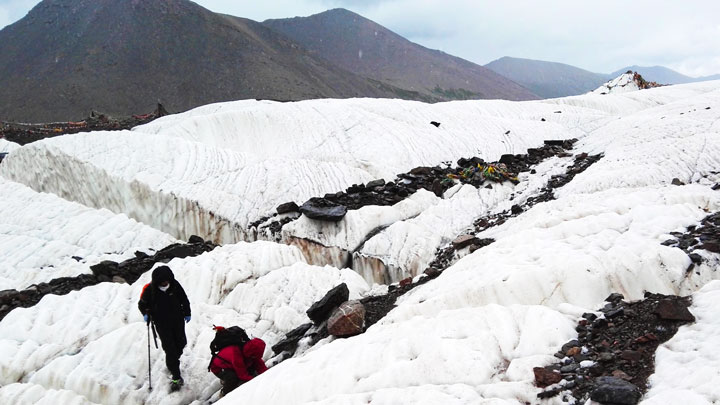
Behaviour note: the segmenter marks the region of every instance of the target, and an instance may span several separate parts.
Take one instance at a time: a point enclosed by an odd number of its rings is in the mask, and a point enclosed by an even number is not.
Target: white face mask
[[[164,286],[159,286],[159,289],[164,292],[168,290],[169,286],[169,283],[168,285],[163,287]]]

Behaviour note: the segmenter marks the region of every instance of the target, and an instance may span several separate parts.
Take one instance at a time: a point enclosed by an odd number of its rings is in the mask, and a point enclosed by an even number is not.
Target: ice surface
[[[20,145],[14,142],[9,141],[3,138],[0,138],[0,153],[8,153],[13,151],[20,147]]]
[[[31,395],[40,386],[48,390],[45,396],[54,395],[54,391],[70,390],[92,402],[117,404],[156,403],[188,403],[194,398],[209,398],[218,388],[217,378],[206,370],[210,357],[208,346],[214,335],[211,325],[241,325],[251,336],[263,338],[269,347],[294,328],[309,321],[304,311],[330,289],[343,282],[348,284],[352,297],[357,298],[369,288],[354,271],[306,265],[297,248],[266,242],[257,242],[223,246],[197,257],[173,260],[168,263],[188,294],[194,316],[186,328],[189,343],[181,360],[188,388],[173,396],[167,397],[167,380],[163,353],[153,348],[152,372],[156,389],[148,395],[147,366],[147,330],[137,309],[137,301],[144,284],[149,281],[150,272],[132,285],[107,283],[91,287],[62,296],[45,296],[36,307],[14,310],[0,322],[0,386],[0,403],[11,403],[4,400]],[[18,381],[24,383],[22,388],[10,384]]]
[[[15,150],[0,166],[1,174],[41,191],[49,191],[92,207],[107,208],[178,236],[194,231],[226,241],[253,237],[243,226],[271,212],[279,202],[299,201],[417,166],[476,155],[492,161],[504,153],[520,153],[551,138],[580,138],[573,153],[603,153],[605,157],[555,192],[556,200],[539,204],[503,224],[478,234],[497,241],[463,258],[436,278],[400,298],[391,313],[360,336],[326,341],[277,365],[217,403],[259,404],[394,404],[398,403],[501,404],[560,404],[560,397],[539,402],[531,368],[551,363],[559,346],[576,336],[574,328],[581,313],[596,310],[610,292],[622,292],[628,300],[641,298],[644,291],[695,295],[692,310],[699,322],[682,327],[676,337],[661,347],[645,403],[713,403],[719,400],[717,341],[718,253],[701,252],[705,262],[686,273],[690,260],[683,250],[660,244],[720,208],[720,193],[710,187],[719,180],[720,81],[616,94],[597,94],[530,102],[478,101],[426,104],[391,100],[319,100],[295,103],[244,101],[207,106],[126,132],[82,134],[41,141]],[[306,319],[305,309],[340,281],[348,283],[353,299],[371,291],[363,278],[349,269],[310,265],[298,247],[264,242],[223,246],[205,255],[169,262],[193,302],[193,320],[186,326],[190,343],[181,360],[188,386],[178,394],[147,393],[147,332],[135,305],[146,276],[133,285],[101,284],[60,297],[47,296],[34,308],[16,309],[0,322],[0,403],[49,401],[53,395],[80,403],[202,404],[215,397],[219,381],[206,371],[212,324],[238,324],[271,344]],[[283,236],[361,254],[413,272],[420,271],[438,247],[466,229],[478,215],[500,211],[531,196],[553,175],[563,171],[572,158],[553,158],[537,167],[535,175],[523,174],[520,185],[500,184],[490,190],[456,186],[441,199],[423,191],[395,207],[364,207],[334,225],[301,219],[286,226]],[[165,375],[162,353],[153,349],[152,372],[158,388]],[[670,185],[674,177],[689,185]]]
[[[366,182],[372,179],[366,172],[337,163],[296,159],[290,160],[270,159],[251,163],[245,154],[211,147],[194,142],[127,131],[76,134],[49,139],[27,145],[7,157],[0,169],[0,175],[29,185],[40,192],[50,192],[95,208],[105,208],[128,216],[184,240],[194,234],[217,242],[228,243],[255,238],[246,230],[249,223],[270,212],[278,205],[289,200],[304,201],[311,197],[337,191],[350,184]]]
[[[0,275],[0,289],[23,289],[33,284],[50,281],[55,278],[73,276],[90,272],[90,266],[104,260],[122,261],[134,256],[134,252],[138,250],[152,254],[152,249],[157,250],[177,241],[170,236],[133,220],[122,214],[115,214],[105,209],[97,210],[64,200],[52,194],[38,193],[23,185],[0,178]]]

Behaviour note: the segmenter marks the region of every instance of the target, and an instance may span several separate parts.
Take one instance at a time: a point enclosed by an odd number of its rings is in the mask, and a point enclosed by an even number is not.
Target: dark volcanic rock
[[[330,201],[324,198],[319,198],[315,197],[304,203],[299,209],[301,213],[310,218],[314,219],[337,222],[342,219],[347,213],[347,207]]]
[[[177,243],[178,244],[173,244],[166,247],[157,252],[155,256],[158,260],[163,261],[168,261],[174,258],[183,258],[193,256],[195,249],[193,249],[192,245],[187,244],[183,244]]]
[[[598,402],[603,403],[623,405],[632,405],[637,404],[642,394],[638,387],[631,383],[615,377],[604,376],[606,377],[599,377],[595,379],[596,388],[591,392],[591,399]]]
[[[188,240],[188,243],[191,244],[197,244],[206,242],[204,240],[204,239],[197,235],[191,235]]]
[[[293,212],[297,212],[299,211],[299,207],[296,203],[291,201],[291,202],[284,203],[280,205],[276,208],[276,212],[279,214],[283,214]]]
[[[118,268],[118,263],[112,261],[106,260],[94,265],[90,266],[92,273],[97,276],[105,276],[110,277],[117,272]]]
[[[366,188],[368,189],[372,189],[376,187],[381,187],[385,185],[386,184],[384,179],[375,179],[377,180],[373,180],[367,183]]]
[[[323,298],[313,304],[306,312],[309,318],[317,325],[318,325],[327,319],[331,312],[342,303],[347,301],[349,297],[349,290],[346,284],[343,283],[328,291]]]
[[[595,314],[586,313],[579,321],[577,329],[582,329],[577,339],[566,343],[555,356],[561,359],[559,363],[544,367],[549,371],[561,370],[565,380],[575,382],[572,386],[563,386],[569,390],[577,403],[585,403],[592,394],[592,400],[616,404],[635,403],[647,387],[647,379],[654,371],[654,357],[657,347],[671,338],[682,324],[688,322],[689,313],[684,313],[690,304],[689,297],[666,296],[660,294],[646,293],[644,299],[636,302],[624,302],[621,294],[612,294],[607,298],[608,302],[602,310],[606,317],[610,313],[615,315],[612,319],[598,318],[591,321]],[[585,360],[592,360],[596,363],[590,367],[579,367],[579,363]],[[667,313],[667,319],[657,315],[659,306]],[[541,394],[545,397],[556,395],[555,389]],[[615,380],[596,379],[600,384],[594,382],[595,377],[615,378]],[[631,385],[617,383],[617,381],[628,381]],[[683,318],[677,320],[668,318]]]
[[[278,354],[284,351],[294,352],[300,339],[303,338],[306,333],[313,325],[312,323],[306,323],[298,327],[287,333],[286,337],[271,347],[274,353]]]

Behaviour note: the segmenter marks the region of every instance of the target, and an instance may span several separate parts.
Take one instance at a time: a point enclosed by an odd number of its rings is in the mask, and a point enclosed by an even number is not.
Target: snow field
[[[390,268],[390,274],[380,273],[384,277],[378,280],[379,271],[354,265],[355,269],[363,275],[368,282],[385,280],[396,282],[407,277],[414,277],[423,272],[434,258],[436,248],[446,245],[460,234],[472,227],[474,220],[486,215],[510,209],[513,204],[522,204],[531,196],[538,192],[552,175],[564,173],[565,167],[573,160],[570,158],[553,158],[539,164],[536,169],[537,175],[519,174],[520,184],[513,186],[508,183],[492,183],[492,189],[481,188],[477,189],[470,185],[457,185],[448,191],[443,198],[417,215],[402,221],[397,221],[367,241],[360,252],[355,254],[354,261],[371,258],[381,260],[383,265]],[[374,280],[368,275],[374,275]]]
[[[21,146],[20,145],[14,142],[9,141],[3,138],[0,138],[0,153],[8,153],[13,151],[19,148]]]
[[[347,339],[336,340],[299,358],[288,360],[234,391],[217,403],[229,404],[241,401],[254,404],[268,403],[289,404],[324,403],[357,403],[388,404],[407,403],[406,391],[428,398],[445,398],[456,404],[462,398],[474,403],[482,398],[509,399],[533,401],[534,395],[532,366],[548,364],[554,359],[550,353],[574,335],[574,320],[556,311],[540,306],[512,306],[489,305],[482,307],[456,309],[408,319],[400,323],[373,326],[361,335]],[[283,389],[270,389],[278,381],[282,381]]]
[[[419,313],[495,303],[503,305],[518,304],[556,306],[562,302],[593,310],[612,292],[620,292],[629,300],[642,299],[644,291],[685,295],[694,292],[695,286],[684,273],[691,261],[682,250],[660,245],[671,236],[667,233],[698,223],[710,211],[720,210],[720,195],[706,187],[692,185],[683,187],[672,186],[642,189],[614,189],[588,196],[579,194],[537,205],[528,211],[498,227],[482,232],[477,236],[495,238],[496,242],[461,259],[430,284],[420,286],[401,298],[402,304],[382,322],[401,321]],[[707,268],[706,277],[720,278],[714,269]]]
[[[12,180],[26,184],[38,191],[49,192],[91,207],[108,209],[128,216],[184,240],[194,234],[219,243],[231,243],[254,238],[247,228],[250,222],[274,210],[276,206],[289,200],[301,200],[341,189],[347,184],[367,182],[372,179],[367,173],[335,163],[300,160],[271,160],[249,163],[245,155],[178,139],[125,131],[84,133],[44,140],[27,146],[7,157],[0,169],[0,174]]]
[[[12,182],[0,177],[0,250],[2,257],[0,261],[0,289],[24,289],[31,285],[61,277],[68,277],[91,272],[89,266],[105,260],[121,261],[133,257],[136,250],[148,252],[153,249],[158,250],[177,241],[170,236],[133,220],[122,214],[114,214],[105,209],[97,210],[44,193],[38,193],[21,184]],[[73,256],[82,258],[79,262]]]
[[[706,262],[687,274],[689,259],[682,250],[661,245],[673,231],[681,231],[720,208],[720,194],[708,186],[717,181],[718,149],[720,81],[612,95],[593,95],[524,103],[490,101],[441,103],[436,105],[388,100],[319,100],[288,104],[248,101],[207,106],[127,132],[82,134],[48,140],[17,149],[0,166],[0,173],[40,191],[51,191],[87,205],[122,212],[174,235],[196,233],[227,241],[251,237],[244,225],[272,211],[279,202],[298,201],[421,165],[477,155],[488,160],[541,145],[543,139],[581,137],[575,152],[604,153],[606,157],[556,192],[557,200],[541,204],[480,235],[497,241],[461,259],[436,279],[403,295],[388,316],[357,337],[323,341],[299,357],[284,361],[218,403],[307,404],[477,403],[482,404],[538,403],[531,368],[551,363],[559,346],[576,336],[574,326],[581,313],[596,310],[610,292],[622,292],[628,300],[641,298],[645,291],[688,295],[718,276],[719,255],[703,252]],[[169,263],[193,302],[193,319],[187,326],[189,345],[181,361],[188,387],[180,393],[168,396],[161,388],[147,395],[147,332],[135,304],[149,273],[133,285],[103,284],[59,297],[46,297],[34,308],[13,310],[0,324],[0,404],[26,397],[45,402],[50,395],[68,395],[68,402],[200,404],[212,397],[220,383],[206,371],[212,324],[241,326],[272,344],[305,319],[304,310],[333,286],[347,281],[354,299],[369,291],[366,282],[353,271],[307,265],[299,248],[266,243],[238,243],[198,257]],[[287,237],[304,235],[335,248],[362,248],[393,265],[421,268],[428,250],[471,225],[473,217],[507,207],[510,194],[520,203],[565,165],[554,159],[519,186],[502,185],[486,191],[457,187],[442,200],[422,192],[399,207],[367,207],[332,225],[301,219],[289,225]],[[696,324],[684,327],[658,354],[657,372],[647,401],[718,401],[715,317],[711,310],[718,299],[716,281],[695,295]],[[153,349],[152,372],[158,388],[164,385],[165,369],[162,352]],[[365,234],[381,225],[389,228],[365,242]],[[700,184],[671,186],[672,177]],[[429,124],[430,119],[441,122],[439,129]],[[542,403],[560,403],[558,397]]]
[[[337,162],[366,171],[374,178],[393,179],[395,175],[418,166],[434,166],[443,161],[454,161],[461,157],[480,156],[489,161],[497,160],[504,153],[522,153],[528,148],[541,144],[543,139],[559,139],[572,138],[567,129],[582,121],[585,114],[599,115],[582,108],[567,107],[564,114],[553,114],[554,105],[539,103],[516,103],[496,100],[429,104],[403,100],[347,99],[343,100],[310,100],[294,103],[255,102],[241,101],[210,105],[172,116],[167,116],[133,130],[180,138],[246,153],[258,159],[274,158]],[[429,124],[433,120],[441,123],[440,128]]]
[[[36,307],[13,310],[0,324],[0,351],[4,354],[0,360],[0,402],[33,394],[11,384],[20,381],[28,391],[39,385],[51,396],[55,390],[70,390],[91,402],[122,404],[180,404],[203,398],[207,401],[219,388],[219,380],[206,370],[210,358],[209,344],[214,335],[212,325],[232,326],[236,324],[246,329],[250,335],[264,339],[268,344],[266,358],[270,356],[270,347],[292,329],[309,320],[303,311],[335,285],[346,282],[354,299],[369,288],[361,277],[352,271],[306,265],[297,248],[266,242],[230,244],[194,258],[172,260],[169,265],[189,295],[194,317],[186,326],[188,343],[180,364],[188,387],[175,395],[167,396],[167,377],[162,350],[152,349],[152,369],[154,390],[148,394],[147,359],[147,329],[137,308],[137,301],[144,284],[150,281],[150,271],[132,285],[104,283],[62,296],[46,296]]]

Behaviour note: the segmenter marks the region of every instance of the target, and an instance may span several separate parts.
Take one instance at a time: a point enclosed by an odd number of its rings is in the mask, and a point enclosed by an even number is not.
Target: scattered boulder
[[[381,187],[385,185],[386,183],[384,179],[375,179],[377,180],[373,180],[367,183],[366,188],[368,189],[372,189],[376,187]]]
[[[695,318],[688,309],[686,303],[675,300],[660,300],[657,305],[657,307],[654,312],[662,319],[669,320],[673,320],[689,322],[694,322]]]
[[[197,235],[191,235],[188,240],[188,243],[192,244],[196,244],[203,243],[205,242],[203,238]]]
[[[286,334],[285,338],[274,345],[272,347],[273,352],[277,354],[286,351],[294,353],[297,347],[299,340],[303,338],[308,330],[314,325],[311,323],[306,323],[294,329]]]
[[[452,246],[457,250],[473,244],[479,244],[480,240],[473,235],[461,235],[452,241]]]
[[[535,378],[535,384],[537,387],[544,388],[562,381],[562,375],[558,372],[541,367],[534,367],[533,370]]]
[[[590,398],[604,404],[635,404],[647,387],[647,381],[654,369],[655,352],[658,346],[672,338],[682,324],[690,322],[686,315],[677,316],[673,314],[677,311],[686,311],[691,302],[689,297],[680,297],[646,292],[643,300],[632,302],[625,302],[622,295],[618,293],[611,294],[607,299],[608,303],[599,311],[604,315],[599,317],[592,313],[583,314],[577,325],[578,339],[567,342],[555,355],[559,362],[544,367],[548,372],[560,371],[567,383],[560,389],[552,388],[538,394],[538,398],[547,398],[556,395],[565,390],[574,398],[575,403],[584,403]],[[661,302],[671,314],[668,318],[674,317],[683,319],[665,319],[657,314]],[[593,361],[584,365],[583,361]]]
[[[440,123],[435,121],[431,121],[430,124],[436,126],[434,127],[439,127],[441,124]]]
[[[309,200],[299,207],[299,211],[308,218],[320,220],[336,222],[341,220],[347,214],[347,207],[330,201],[324,198],[320,198],[314,197]]]
[[[94,265],[90,266],[90,268],[93,274],[98,277],[103,276],[110,278],[118,271],[118,263],[112,261],[106,260]]]
[[[313,304],[306,312],[308,316],[313,322],[317,326],[327,319],[331,312],[342,303],[347,301],[349,297],[349,290],[346,284],[343,283],[328,291],[323,298]]]
[[[298,206],[295,202],[291,201],[291,202],[284,203],[280,205],[276,208],[277,213],[280,214],[284,214],[293,212],[297,212],[299,211],[299,207]]]
[[[343,337],[356,335],[362,333],[364,328],[365,310],[363,304],[359,301],[347,301],[334,310],[328,319],[327,325],[329,334],[334,336]]]
[[[641,392],[639,388],[633,384],[620,378],[606,376],[595,378],[596,387],[591,394],[591,399],[596,402],[623,405],[633,405],[637,404],[641,396]]]

